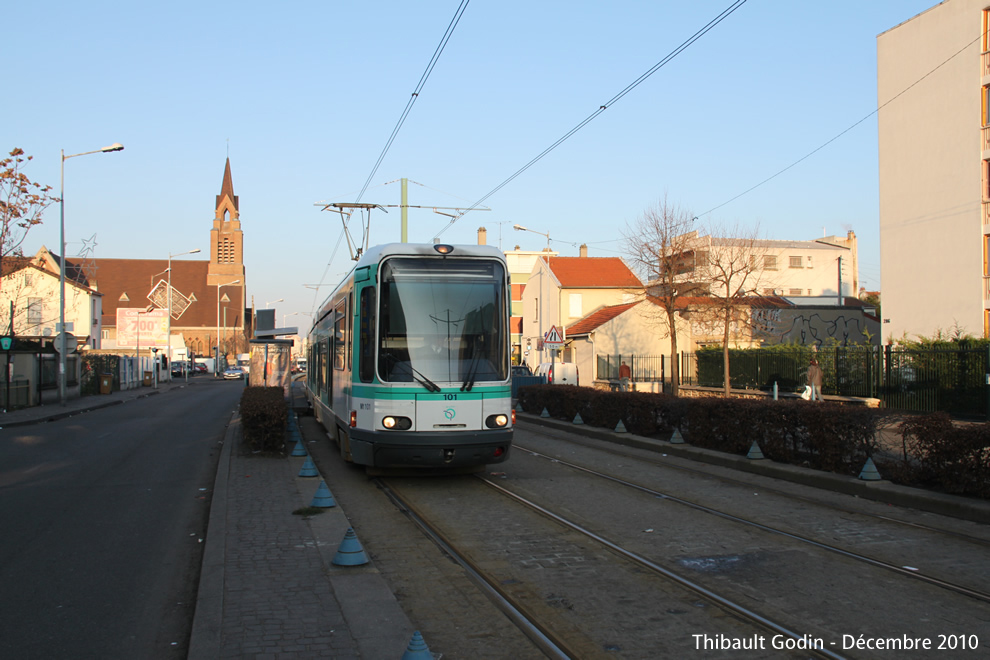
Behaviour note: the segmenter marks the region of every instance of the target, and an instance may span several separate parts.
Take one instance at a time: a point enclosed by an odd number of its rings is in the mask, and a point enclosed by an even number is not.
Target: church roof
[[[168,281],[168,261],[161,259],[95,259],[95,280],[98,289],[103,295],[103,326],[116,326],[116,312],[118,308],[143,308],[152,303],[147,296],[160,281]],[[173,296],[182,295],[192,301],[179,318],[173,318],[172,325],[182,327],[217,327],[217,299],[218,287],[206,284],[210,261],[174,260],[171,263]],[[223,307],[227,308],[226,327],[243,325],[245,304],[242,286],[228,286],[221,289],[220,324],[223,325]],[[221,300],[225,294],[230,302]]]
[[[216,208],[220,208],[224,197],[230,197],[235,210],[239,211],[239,198],[234,194],[229,157],[227,157],[222,185],[220,194],[216,198]]]

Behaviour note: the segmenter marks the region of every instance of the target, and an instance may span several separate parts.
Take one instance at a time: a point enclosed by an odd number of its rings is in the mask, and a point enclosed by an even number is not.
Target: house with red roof
[[[580,257],[542,256],[536,260],[522,295],[522,314],[521,339],[524,360],[534,371],[539,364],[550,361],[550,353],[543,345],[543,337],[555,326],[561,334],[566,334],[566,328],[601,308],[631,303],[642,298],[644,291],[642,283],[620,257],[588,257],[586,248],[582,247]],[[566,362],[576,362],[572,348],[566,344],[556,359]]]

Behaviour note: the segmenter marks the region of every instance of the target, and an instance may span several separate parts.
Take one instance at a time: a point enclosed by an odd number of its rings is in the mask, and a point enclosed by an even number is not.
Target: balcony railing
[[[985,77],[990,76],[990,51],[986,51],[981,53],[981,75]]]
[[[990,276],[983,276],[983,298],[986,308],[986,303],[990,302]]]

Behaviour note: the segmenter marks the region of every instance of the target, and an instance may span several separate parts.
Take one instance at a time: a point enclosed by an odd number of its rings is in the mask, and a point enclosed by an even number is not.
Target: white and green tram
[[[509,316],[510,312],[510,285],[504,255],[492,246],[395,244],[371,247],[321,307],[309,335],[307,389],[316,416],[335,439],[345,460],[374,469],[419,467],[426,468],[473,469],[508,459],[515,421],[511,401]]]

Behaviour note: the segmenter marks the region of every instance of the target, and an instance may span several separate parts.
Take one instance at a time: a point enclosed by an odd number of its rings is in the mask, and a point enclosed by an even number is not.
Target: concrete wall
[[[980,41],[982,12],[987,0],[949,0],[877,36],[878,97],[879,172],[880,228],[883,317],[891,322],[883,324],[883,338],[932,334],[937,329],[948,329],[957,323],[970,333],[983,336],[983,263],[981,205],[981,112]],[[965,44],[975,40],[963,53],[953,57]]]

